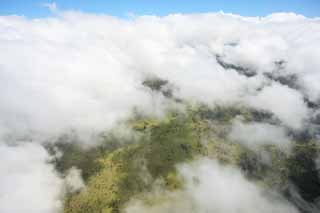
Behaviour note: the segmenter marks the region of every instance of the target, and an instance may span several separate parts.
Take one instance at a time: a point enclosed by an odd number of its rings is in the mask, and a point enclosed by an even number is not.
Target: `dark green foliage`
[[[47,148],[52,153],[56,151],[61,152],[62,156],[54,159],[54,164],[56,168],[59,172],[64,173],[72,167],[76,167],[82,170],[82,176],[85,181],[91,176],[95,174],[100,170],[100,166],[97,160],[100,156],[101,157],[104,151],[98,147],[90,148],[86,148],[81,147],[78,143],[65,143],[61,142]]]
[[[319,153],[319,146],[315,143],[311,141],[297,144],[294,148],[293,153],[289,160],[288,166],[290,170],[289,177],[292,182],[297,186],[299,191],[303,198],[309,201],[312,201],[320,195],[320,188],[319,171],[318,171],[314,160],[315,160]]]
[[[150,89],[154,92],[161,92],[163,95],[164,96],[168,98],[172,98],[173,96],[173,92],[171,87],[170,89],[169,83],[168,81],[157,77],[150,77],[148,78],[142,82],[142,85]]]
[[[153,78],[149,78],[144,81],[143,82],[142,84],[147,87],[154,91],[160,91],[163,86],[169,83],[167,82],[169,81],[161,79],[156,77]]]
[[[192,158],[192,157],[201,152],[202,146],[197,136],[197,132],[192,129],[193,127],[191,122],[187,120],[189,118],[183,117],[174,117],[170,121],[161,123],[158,127],[153,128],[150,132],[150,138],[145,144],[145,157],[147,161],[147,166],[149,171],[153,177],[158,177],[159,175],[166,174],[173,169],[176,164]]]
[[[185,116],[173,117],[163,121],[159,121],[156,126],[148,126],[144,129],[145,135],[141,138],[139,143],[128,145],[118,149],[110,154],[105,154],[99,161],[102,168],[98,173],[90,178],[87,189],[79,194],[73,195],[66,200],[66,205],[65,212],[119,212],[123,206],[130,198],[148,190],[154,181],[160,178],[163,178],[168,188],[173,189],[181,186],[180,182],[175,176],[175,164],[189,160],[202,150],[201,144],[190,122],[189,118]]]
[[[241,116],[248,122],[264,122],[277,123],[278,121],[274,118],[272,113],[266,111],[253,109],[254,108],[249,108],[241,106],[229,106],[217,105],[213,107],[210,107],[206,105],[200,105],[200,106],[196,108],[195,113],[201,119],[205,119],[213,121],[215,121],[223,123],[229,122],[236,118],[237,116]]]
[[[216,55],[216,59],[217,63],[225,69],[227,70],[232,69],[238,72],[239,74],[244,75],[247,77],[252,77],[256,75],[257,74],[256,71],[253,70],[248,68],[237,65],[236,65],[223,61],[222,56],[218,55]]]
[[[285,193],[290,181],[295,183],[306,199],[311,200],[319,195],[320,190],[315,167],[314,160],[318,153],[319,146],[314,143],[306,141],[300,141],[294,144],[292,153],[284,152],[274,145],[264,145],[254,152],[245,146],[229,141],[226,135],[232,122],[237,116],[241,116],[246,122],[269,119],[271,115],[265,112],[260,112],[241,107],[229,107],[217,106],[213,108],[202,105],[190,108],[184,113],[174,111],[168,112],[167,116],[161,120],[148,117],[138,114],[127,122],[139,137],[125,138],[111,134],[106,134],[103,141],[97,148],[87,149],[82,149],[74,144],[64,144],[59,149],[64,150],[65,155],[56,162],[57,168],[63,172],[72,166],[76,166],[83,170],[87,183],[87,188],[79,193],[69,195],[66,199],[65,212],[70,213],[104,212],[114,213],[121,212],[125,207],[127,202],[134,198],[145,200],[151,205],[155,201],[147,197],[152,190],[152,186],[160,180],[165,190],[180,190],[184,183],[177,173],[176,168],[177,164],[190,161],[198,157],[207,157],[218,160],[221,164],[230,164],[241,169],[247,178],[265,187],[274,189],[282,193]],[[262,158],[267,155],[268,161]]]
[[[102,167],[101,171],[89,180],[86,190],[67,199],[65,208],[65,212],[119,212],[122,205],[127,201],[135,194],[147,189],[148,187],[148,181],[146,181],[141,177],[144,175],[143,166],[141,166],[142,159],[140,159],[140,146],[129,146],[131,147],[122,148],[100,159],[100,163]]]
[[[54,164],[57,170],[58,171],[63,174],[68,171],[72,167],[76,167],[82,171],[82,176],[85,182],[86,181],[95,174],[101,169],[101,165],[98,163],[98,159],[105,155],[105,154],[113,151],[119,148],[123,144],[128,142],[123,139],[119,141],[120,139],[110,132],[108,135],[102,136],[102,140],[99,144],[90,146],[86,146],[74,140],[69,140],[66,138],[60,138],[59,141],[53,144],[48,144],[47,149],[51,154],[56,156],[53,161]],[[61,153],[61,156],[58,154]]]
[[[239,107],[235,107],[221,106],[218,105],[213,108],[211,108],[205,105],[201,105],[196,111],[196,114],[200,116],[200,119],[215,120],[213,121],[224,122],[228,122],[235,118],[238,115],[244,115],[245,113],[243,109]]]

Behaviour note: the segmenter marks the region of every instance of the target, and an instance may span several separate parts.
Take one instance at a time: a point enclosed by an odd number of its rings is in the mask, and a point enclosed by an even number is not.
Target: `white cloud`
[[[248,91],[253,91],[264,83],[264,79],[260,76],[250,78],[240,75],[234,70],[225,70],[216,62],[215,54],[224,55],[227,62],[257,70],[257,73],[270,72],[274,69],[274,61],[282,59],[287,60],[288,72],[299,73],[299,81],[305,89],[301,91],[315,100],[319,97],[320,91],[316,83],[319,76],[317,70],[319,23],[318,19],[309,19],[291,14],[277,14],[262,18],[248,18],[220,13],[213,14],[171,15],[164,17],[147,16],[137,17],[131,20],[122,20],[114,17],[74,12],[62,12],[56,17],[52,18],[32,20],[19,17],[0,17],[0,46],[1,50],[0,77],[1,101],[0,112],[7,129],[22,132],[29,130],[44,134],[56,134],[71,128],[90,134],[101,131],[110,126],[117,120],[126,116],[135,105],[148,111],[152,111],[150,96],[141,87],[141,82],[145,75],[153,74],[166,79],[175,84],[181,97],[209,103],[224,102],[228,103],[243,102],[274,112],[285,124],[296,127],[301,126],[301,120],[306,117],[306,109],[298,91],[294,91],[281,85],[275,84],[262,90],[261,94],[246,98]],[[297,37],[291,36],[301,24],[304,30]],[[231,43],[236,43],[236,46],[227,46]],[[288,26],[282,28],[277,25],[284,26],[288,22]]]
[[[258,94],[248,97],[248,104],[256,108],[269,111],[273,113],[286,125],[293,128],[297,129],[302,127],[304,120],[308,118],[308,108],[304,102],[302,94],[297,91],[286,86],[284,86],[275,83],[262,89]]]
[[[72,193],[77,192],[78,192],[86,187],[85,186],[83,179],[82,180],[81,170],[78,169],[74,167],[73,167],[69,169],[65,178],[64,179],[66,186],[68,191]]]
[[[33,143],[28,143],[17,146],[9,146],[2,144],[0,146],[0,154],[1,158],[0,171],[0,212],[5,213],[19,213],[23,212],[44,213],[54,213],[59,212],[62,208],[62,181],[56,173],[52,165],[48,164],[49,156],[45,149],[40,145]]]
[[[245,179],[243,175],[236,168],[221,166],[215,161],[206,159],[202,159],[189,164],[184,164],[179,167],[179,171],[186,184],[185,188],[178,192],[162,192],[165,198],[160,196],[160,200],[152,205],[145,205],[140,201],[133,201],[126,210],[127,213],[139,213],[143,212],[154,213],[169,212],[176,213],[183,212],[187,213],[192,212],[203,213],[207,212],[226,213],[253,213],[257,212],[264,213],[292,213],[299,212],[279,195],[267,193],[263,191],[254,184]]]
[[[289,150],[291,142],[289,137],[287,136],[286,131],[283,127],[275,125],[264,123],[258,123],[254,122],[250,123],[243,123],[240,121],[235,121],[232,126],[232,128],[230,132],[229,137],[232,141],[235,141],[243,144],[247,146],[248,148],[255,149],[262,145],[271,144],[276,145],[284,150]]]
[[[57,4],[54,2],[50,3],[45,3],[44,2],[43,7],[47,7],[51,12],[56,12],[58,9]]]

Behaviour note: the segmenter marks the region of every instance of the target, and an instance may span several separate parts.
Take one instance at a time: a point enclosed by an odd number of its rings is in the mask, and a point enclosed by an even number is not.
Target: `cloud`
[[[55,213],[61,211],[63,203],[61,191],[63,184],[62,180],[55,171],[53,165],[49,164],[50,157],[43,147],[35,143],[28,143],[17,146],[9,146],[2,144],[0,146],[1,166],[0,164],[0,212],[7,213],[32,212],[37,213]]]
[[[278,213],[292,213],[299,212],[279,195],[267,193],[263,191],[254,184],[245,179],[243,175],[236,168],[221,166],[215,161],[207,159],[201,159],[188,164],[180,165],[178,170],[185,182],[186,186],[180,192],[164,192],[165,199],[160,197],[160,201],[152,205],[143,204],[141,201],[133,201],[126,210],[127,213],[137,213],[146,212],[151,213],[170,212],[174,213],[183,212],[189,213],[194,212],[202,213],[206,212],[229,213],[243,212],[250,213],[258,212],[265,213],[271,212]]]
[[[182,98],[209,103],[225,103],[232,104],[240,102],[270,111],[280,118],[287,125],[296,128],[301,127],[303,119],[307,117],[308,110],[303,102],[303,97],[307,96],[312,100],[318,100],[320,89],[316,83],[319,76],[317,71],[319,47],[317,26],[320,22],[316,19],[309,19],[292,14],[276,14],[262,18],[249,18],[221,13],[185,15],[176,14],[164,17],[142,16],[127,21],[110,16],[68,12],[60,12],[57,17],[33,20],[20,17],[0,17],[0,46],[2,50],[0,68],[1,97],[0,114],[3,119],[4,128],[12,132],[24,134],[29,131],[43,135],[54,135],[69,129],[75,129],[87,135],[102,131],[130,113],[131,109],[136,106],[142,108],[147,112],[153,112],[151,96],[142,87],[141,83],[146,76],[151,74],[167,80],[178,88],[176,95]],[[277,83],[258,91],[267,81],[260,73],[273,71],[275,61],[285,60],[288,68],[280,72],[299,74],[298,79],[304,89],[300,91],[288,88],[284,85]],[[217,63],[215,55],[220,54],[229,63],[254,69],[259,75],[251,78],[241,75],[235,70],[226,70]],[[310,27],[301,32],[297,38],[291,34],[302,24]],[[160,101],[156,106],[160,109],[165,101]]]
[[[44,7],[48,8],[50,11],[54,13],[55,12],[57,12],[58,8],[56,3],[54,2],[50,3],[44,3],[43,6]]]
[[[266,17],[243,17],[236,15],[220,13],[194,14],[174,14],[163,17],[151,16],[138,16],[125,20],[106,15],[99,15],[68,11],[59,11],[54,17],[34,19],[16,16],[0,16],[0,23],[0,132],[1,150],[0,160],[7,163],[2,164],[0,188],[2,212],[26,211],[31,212],[54,212],[61,204],[58,198],[60,182],[51,165],[47,164],[48,155],[40,144],[71,130],[79,134],[83,142],[93,143],[96,135],[114,126],[119,120],[127,118],[135,107],[146,113],[158,115],[173,104],[161,94],[153,95],[141,84],[148,76],[155,76],[167,80],[174,88],[175,97],[189,101],[202,102],[209,105],[216,104],[240,104],[271,112],[281,121],[281,125],[294,129],[304,128],[312,111],[304,101],[316,103],[320,100],[320,74],[319,70],[320,42],[319,18],[311,19],[290,13],[273,14]],[[235,179],[239,180],[243,187],[236,185],[235,192],[238,198],[249,189],[247,196],[258,204],[257,208],[265,206],[269,207],[269,202],[260,196],[256,188],[236,174]],[[256,141],[263,142],[260,138],[267,128],[285,141],[282,130],[277,131],[273,126],[253,124],[253,126],[238,126],[241,130],[240,136],[247,131],[256,130]],[[289,75],[296,76],[297,87],[291,88],[278,81],[267,77],[266,73],[285,77]],[[231,201],[247,210],[252,210],[246,196],[243,203],[236,203],[235,197],[230,197]],[[254,75],[249,77],[240,72],[238,68],[253,70]],[[226,69],[218,63],[217,55],[232,67]],[[20,144],[26,137],[30,141],[37,141],[37,144]],[[221,204],[217,203],[221,211],[228,208],[222,199]],[[271,208],[270,212],[276,212],[284,207],[278,205]],[[211,186],[200,173],[200,178],[210,190]],[[196,192],[191,197],[198,206],[199,201]],[[221,181],[217,174],[208,171],[208,175]],[[4,144],[11,142],[19,145],[12,148]],[[48,5],[51,10],[57,10],[55,3]],[[227,198],[222,189],[218,188],[222,198]],[[276,67],[278,62],[283,60],[283,68]],[[210,203],[204,203],[207,209],[213,208]],[[198,187],[190,185],[197,193]],[[15,190],[17,184],[22,186]],[[273,138],[266,138],[273,142]]]
[[[290,138],[287,136],[286,131],[283,127],[275,125],[264,123],[258,123],[254,122],[250,123],[243,123],[240,121],[235,121],[232,126],[232,128],[229,134],[229,138],[234,141],[241,143],[247,146],[248,148],[255,149],[262,145],[271,144],[276,145],[284,150],[289,150],[291,143]]]
[[[81,170],[78,169],[74,167],[73,167],[69,169],[65,178],[64,179],[66,186],[68,190],[68,191],[72,193],[77,192],[85,188],[85,185],[83,179],[82,180]]]
[[[308,109],[303,99],[302,94],[295,90],[277,83],[271,85],[264,88],[258,93],[249,97],[248,100],[248,104],[256,108],[269,111],[273,113],[286,125],[293,128],[298,129],[302,127],[304,122],[308,117]]]

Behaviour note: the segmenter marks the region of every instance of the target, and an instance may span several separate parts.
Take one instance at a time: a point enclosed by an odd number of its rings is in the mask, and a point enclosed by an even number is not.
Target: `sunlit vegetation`
[[[184,184],[177,173],[176,165],[196,159],[204,156],[218,161],[222,164],[231,165],[240,169],[247,178],[268,189],[272,188],[284,194],[291,181],[297,184],[305,198],[312,200],[315,196],[316,187],[320,186],[315,178],[316,170],[314,163],[314,159],[319,150],[318,146],[311,141],[299,142],[292,141],[293,147],[291,152],[285,152],[274,145],[265,145],[254,151],[243,145],[228,140],[227,134],[233,119],[240,117],[246,122],[266,120],[275,121],[271,114],[242,107],[230,107],[218,106],[212,107],[199,105],[186,107],[185,112],[170,111],[162,118],[153,118],[145,116],[134,116],[126,122],[127,128],[131,128],[135,136],[121,142],[122,138],[111,133],[106,135],[99,145],[92,148],[82,148],[72,143],[58,143],[56,149],[63,151],[63,156],[56,159],[55,164],[58,170],[63,173],[73,166],[81,169],[87,187],[80,192],[68,195],[65,200],[65,213],[79,213],[96,212],[111,213],[122,212],[130,200],[138,198],[150,205],[158,201],[147,196],[156,184],[166,190],[177,190],[182,188]],[[307,184],[303,181],[307,179],[311,182]],[[166,199],[161,196],[156,199]]]

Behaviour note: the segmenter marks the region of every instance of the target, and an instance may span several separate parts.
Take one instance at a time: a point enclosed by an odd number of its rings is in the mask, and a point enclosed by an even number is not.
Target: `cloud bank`
[[[239,102],[273,112],[286,125],[297,128],[301,127],[303,120],[308,118],[308,110],[303,96],[316,103],[319,99],[320,89],[317,82],[320,78],[318,70],[319,64],[319,20],[306,18],[292,14],[276,14],[261,18],[250,18],[219,13],[215,14],[171,15],[165,17],[143,16],[128,21],[108,16],[68,12],[64,12],[53,18],[30,20],[22,17],[10,16],[0,18],[0,32],[1,62],[0,66],[1,104],[0,112],[2,119],[1,132],[11,132],[24,134],[28,131],[45,134],[61,132],[69,128],[90,132],[103,130],[120,118],[129,113],[133,106],[138,106],[150,111],[151,105],[150,95],[142,88],[141,83],[147,75],[155,75],[169,81],[178,88],[177,96],[204,102],[209,104],[222,102],[231,104]],[[275,74],[279,76],[297,75],[295,82],[299,89],[292,88],[265,77],[264,73]],[[235,69],[225,69],[216,61],[217,54],[224,62],[252,70],[256,75],[249,78]],[[282,67],[277,66],[281,60]]]

